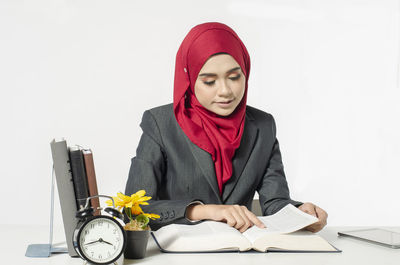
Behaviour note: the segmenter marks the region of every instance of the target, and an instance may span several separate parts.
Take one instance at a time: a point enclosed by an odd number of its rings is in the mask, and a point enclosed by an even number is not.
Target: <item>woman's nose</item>
[[[223,81],[221,81],[220,85],[217,91],[218,96],[223,97],[227,97],[231,95],[232,93],[232,89],[231,91],[230,87],[224,79]]]

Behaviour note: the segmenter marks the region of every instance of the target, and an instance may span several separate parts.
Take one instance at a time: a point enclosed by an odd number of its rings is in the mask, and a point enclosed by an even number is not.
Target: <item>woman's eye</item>
[[[239,73],[238,75],[230,77],[228,78],[231,80],[238,80],[241,76]]]
[[[210,86],[214,84],[215,82],[215,80],[211,81],[203,81],[204,84]]]

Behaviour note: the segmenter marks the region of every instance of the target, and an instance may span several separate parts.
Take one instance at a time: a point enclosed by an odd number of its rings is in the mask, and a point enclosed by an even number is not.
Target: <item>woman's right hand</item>
[[[265,225],[258,219],[256,215],[247,209],[247,207],[238,205],[227,205],[207,204],[205,205],[193,205],[189,206],[186,212],[186,217],[191,220],[211,220],[225,222],[230,226],[235,228],[241,232],[243,232],[254,225],[258,226],[260,228],[265,228]]]

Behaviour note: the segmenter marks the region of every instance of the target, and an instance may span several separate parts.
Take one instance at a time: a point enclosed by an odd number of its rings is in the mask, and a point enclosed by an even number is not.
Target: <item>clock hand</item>
[[[100,240],[96,240],[85,244],[85,246],[88,245],[95,244],[93,243],[102,242]]]
[[[114,245],[112,244],[111,243],[104,240],[101,242],[103,242],[112,246]]]
[[[111,242],[106,241],[101,238],[98,240],[100,243],[105,243],[110,245],[113,246],[113,244],[109,243]]]

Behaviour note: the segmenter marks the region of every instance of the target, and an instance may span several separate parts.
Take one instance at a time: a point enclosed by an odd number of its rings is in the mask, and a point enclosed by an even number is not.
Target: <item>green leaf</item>
[[[141,227],[143,229],[145,229],[147,226],[149,222],[149,218],[146,216],[142,214],[139,215],[135,218],[138,223]]]
[[[130,220],[132,221],[133,220],[131,210],[131,208],[129,208],[125,207],[124,210],[125,208],[125,212],[129,219]]]

